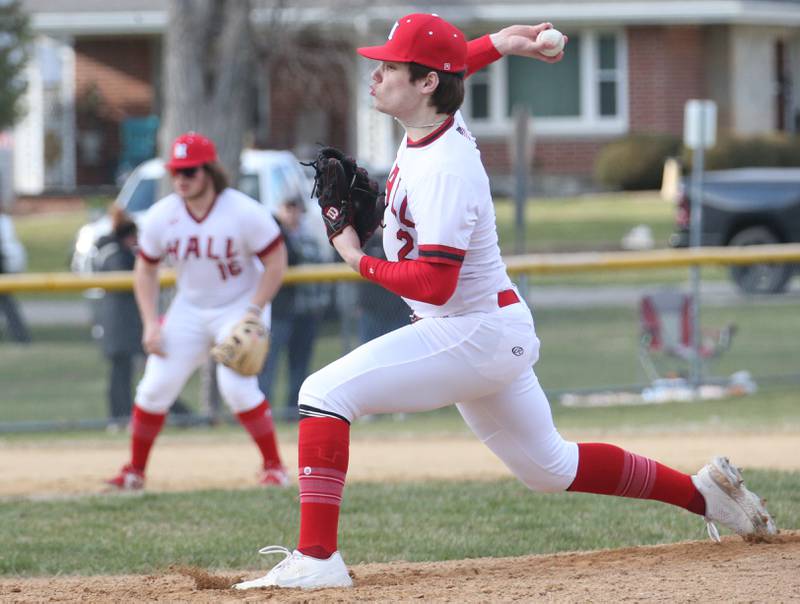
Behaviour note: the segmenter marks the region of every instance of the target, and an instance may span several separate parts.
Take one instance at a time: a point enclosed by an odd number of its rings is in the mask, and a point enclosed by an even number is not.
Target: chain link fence
[[[526,296],[533,310],[542,348],[536,371],[554,405],[591,406],[657,403],[692,398],[685,381],[689,366],[687,358],[649,345],[643,325],[641,302],[644,295],[665,291],[688,292],[688,282],[660,283],[657,269],[645,284],[631,284],[609,272],[601,284],[567,280],[562,284],[528,274]],[[108,391],[109,364],[99,348],[93,302],[80,293],[43,293],[19,295],[19,305],[32,333],[32,342],[23,345],[9,341],[3,317],[0,322],[0,432],[60,429],[120,429],[109,420]],[[704,361],[704,398],[716,398],[771,387],[795,387],[800,381],[798,360],[800,284],[796,278],[787,294],[775,296],[744,296],[726,281],[703,281],[700,323],[707,334],[734,325],[729,347]],[[409,323],[409,309],[400,299],[377,286],[361,281],[305,281],[305,285],[327,301],[317,309],[311,337],[304,341],[310,353],[306,373],[315,371],[366,341]],[[174,424],[212,424],[231,421],[231,416],[215,392],[208,365],[203,367],[190,379],[169,419]],[[275,416],[280,420],[294,420],[290,370],[292,356],[287,346],[272,347],[278,361],[269,389]],[[135,366],[134,385],[141,374],[143,359],[139,357]]]

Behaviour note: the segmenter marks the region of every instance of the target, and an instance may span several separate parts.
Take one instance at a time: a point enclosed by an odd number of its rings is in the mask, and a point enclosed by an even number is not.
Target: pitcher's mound
[[[488,602],[517,601],[660,601],[677,602],[718,601],[791,601],[800,593],[800,531],[786,531],[769,544],[748,544],[735,537],[726,537],[722,544],[695,542],[588,552],[577,552],[509,558],[488,558],[426,563],[357,564],[351,568],[355,584],[353,589],[320,590],[313,598],[339,602],[359,601]],[[81,602],[152,601],[207,602],[274,599],[287,602],[308,602],[309,594],[301,591],[273,589],[239,592],[226,587],[242,577],[251,578],[266,572],[266,568],[259,571],[220,572],[174,567],[160,574],[132,576],[46,577],[26,579],[0,579],[0,600],[24,603],[56,600]]]

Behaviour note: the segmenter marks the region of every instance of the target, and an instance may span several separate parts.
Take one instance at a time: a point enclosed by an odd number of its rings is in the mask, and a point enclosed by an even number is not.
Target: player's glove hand
[[[315,183],[312,195],[316,197],[321,209],[329,240],[333,240],[347,225],[352,226],[357,231],[362,248],[381,222],[385,208],[384,195],[380,193],[378,183],[371,179],[365,169],[358,167],[354,159],[345,155],[334,147],[322,147],[319,152],[316,159],[308,164],[315,169]]]
[[[260,317],[248,312],[233,328],[230,334],[221,342],[212,348],[211,355],[214,360],[245,376],[257,375],[261,370],[269,349],[269,332]]]
[[[365,169],[356,166],[355,178],[351,191],[351,196],[353,211],[353,226],[359,237],[360,243],[362,248],[382,223],[386,206],[385,199],[385,194],[380,192],[378,184],[375,180],[371,179]]]

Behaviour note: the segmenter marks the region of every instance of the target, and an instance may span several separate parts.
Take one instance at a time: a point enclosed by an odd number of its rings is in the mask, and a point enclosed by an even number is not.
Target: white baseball
[[[554,57],[563,51],[565,44],[564,38],[562,33],[555,29],[546,29],[539,33],[536,42],[546,42],[554,46],[551,48],[541,48],[540,53],[549,57]]]

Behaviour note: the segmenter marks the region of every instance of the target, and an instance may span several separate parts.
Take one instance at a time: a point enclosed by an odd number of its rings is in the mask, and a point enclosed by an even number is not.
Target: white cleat
[[[291,552],[286,548],[278,546],[269,546],[258,550],[260,554],[283,553],[286,557],[264,576],[260,578],[235,584],[234,589],[243,590],[268,587],[311,589],[338,587],[352,587],[352,580],[339,552],[335,552],[327,559],[319,559],[304,555],[298,551]]]
[[[740,470],[724,457],[716,457],[691,478],[695,486],[705,498],[706,506],[705,516],[709,537],[719,543],[720,537],[715,522],[719,523],[738,534],[748,541],[757,541],[778,533],[775,523],[765,506],[765,501],[745,487]]]

